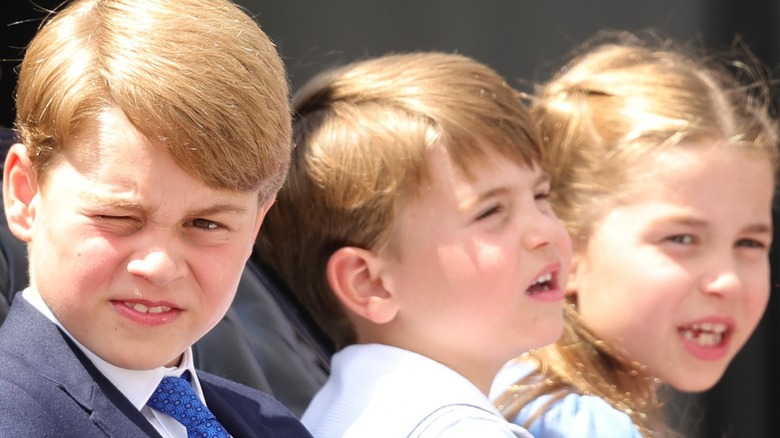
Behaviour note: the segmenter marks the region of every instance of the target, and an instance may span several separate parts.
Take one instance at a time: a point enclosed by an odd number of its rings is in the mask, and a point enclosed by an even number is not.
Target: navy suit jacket
[[[15,299],[5,322],[0,329],[0,436],[63,437],[159,437],[158,433],[143,416],[60,329],[19,295]],[[199,371],[198,376],[209,408],[231,435],[237,438],[250,437],[312,437],[302,424],[280,403],[266,394],[242,385]]]

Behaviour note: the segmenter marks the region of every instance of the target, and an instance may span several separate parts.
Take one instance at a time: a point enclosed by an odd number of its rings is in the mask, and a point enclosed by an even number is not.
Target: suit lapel
[[[258,429],[259,425],[258,417],[261,415],[259,405],[255,402],[247,399],[237,400],[227,400],[220,392],[218,387],[200,377],[200,382],[208,408],[227,431],[234,437],[254,437],[271,436]],[[247,410],[241,409],[244,406],[236,406],[237,403],[242,405],[246,403],[254,403],[256,408]],[[252,420],[252,426],[247,422],[247,418]],[[250,414],[256,418],[249,417]]]
[[[148,421],[94,365],[72,341],[60,329],[20,296],[16,296],[12,308],[17,317],[9,318],[5,323],[19,326],[12,328],[20,335],[11,350],[22,357],[27,357],[32,368],[44,378],[55,383],[88,413],[92,422],[109,436],[116,437],[160,436]]]

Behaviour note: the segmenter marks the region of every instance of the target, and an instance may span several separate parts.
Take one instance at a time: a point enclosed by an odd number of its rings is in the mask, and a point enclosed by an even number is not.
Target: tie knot
[[[181,377],[165,377],[147,402],[148,406],[173,418],[186,427],[189,437],[228,437],[228,435],[213,415],[201,401],[188,381]]]

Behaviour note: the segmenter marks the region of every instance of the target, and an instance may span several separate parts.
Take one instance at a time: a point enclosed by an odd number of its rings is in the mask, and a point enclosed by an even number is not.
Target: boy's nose
[[[541,212],[537,212],[532,220],[527,223],[525,232],[522,235],[522,244],[528,250],[532,250],[536,248],[547,246],[551,244],[561,237],[561,233],[563,233],[563,228],[555,216],[550,216]]]
[[[156,286],[162,286],[185,276],[186,274],[186,265],[182,260],[178,260],[168,251],[160,249],[155,249],[139,255],[131,260],[128,264],[127,269],[131,274],[143,277]]]

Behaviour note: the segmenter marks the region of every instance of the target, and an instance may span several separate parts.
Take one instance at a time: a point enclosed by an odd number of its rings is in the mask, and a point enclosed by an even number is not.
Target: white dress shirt
[[[349,346],[334,355],[331,364],[331,374],[325,385],[316,395],[302,417],[303,424],[318,438],[411,437],[532,437],[524,429],[505,420],[482,392],[464,377],[440,363],[416,353],[387,345],[367,344]]]

